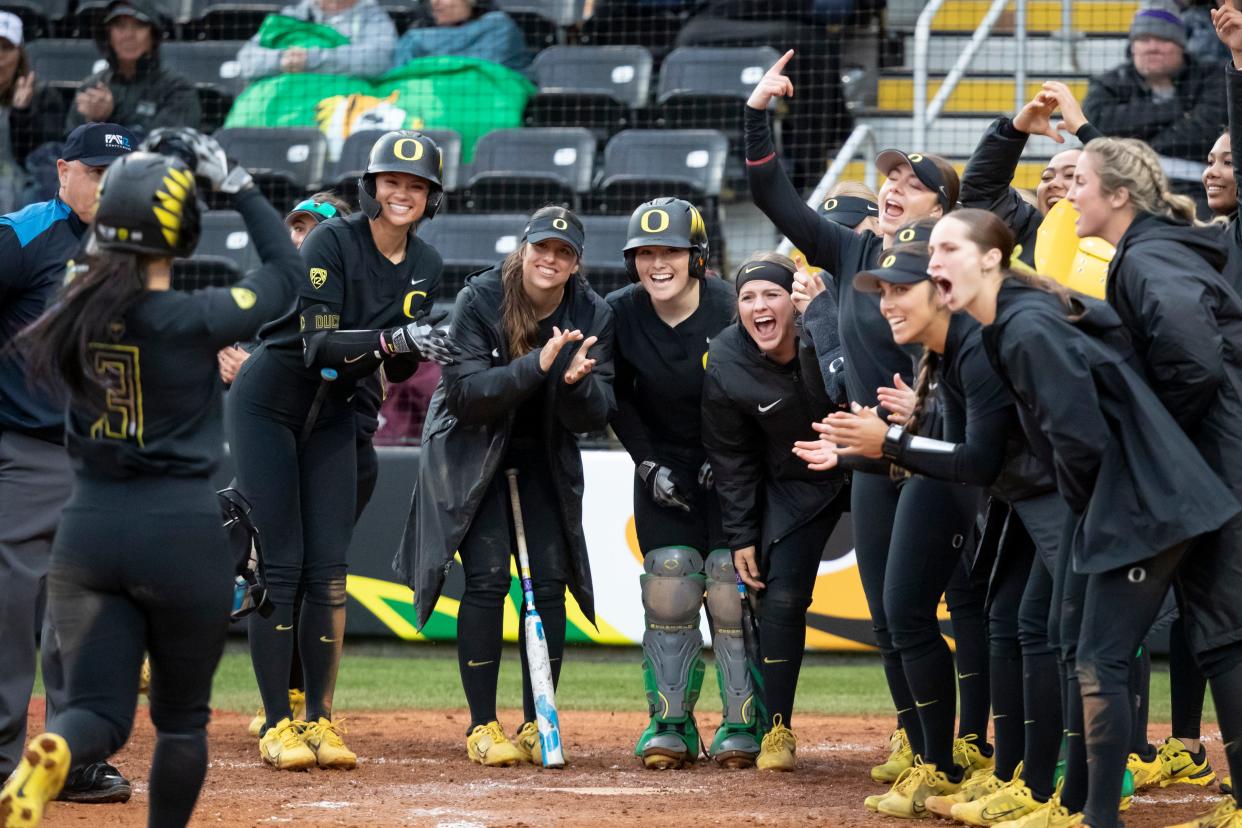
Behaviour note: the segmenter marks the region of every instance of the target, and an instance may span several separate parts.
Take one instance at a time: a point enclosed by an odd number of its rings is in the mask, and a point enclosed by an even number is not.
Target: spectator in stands
[[[66,131],[87,122],[110,121],[124,125],[140,138],[156,128],[175,126],[199,127],[201,118],[200,105],[194,85],[182,75],[160,65],[159,48],[161,34],[159,14],[148,0],[114,0],[105,12],[104,28],[96,43],[107,60],[107,67],[85,79],[76,94],[65,121]]]
[[[531,58],[526,48],[522,32],[504,11],[484,9],[476,0],[428,0],[429,21],[427,25],[409,28],[398,42],[395,63],[400,65],[416,58],[444,55],[478,58],[500,64],[519,72],[529,65]]]
[[[374,0],[302,0],[281,10],[281,16],[329,27],[348,39],[346,43],[330,47],[297,44],[308,39],[295,32],[284,32],[278,39],[265,27],[243,46],[238,55],[242,77],[253,79],[289,73],[313,73],[373,77],[382,75],[391,68],[397,33],[391,18]]]
[[[1091,79],[1083,107],[1087,120],[1108,136],[1139,138],[1149,144],[1161,157],[1194,161],[1182,176],[1178,174],[1178,164],[1165,164],[1169,177],[1189,179],[1193,190],[1201,190],[1198,180],[1202,162],[1228,120],[1222,65],[1200,63],[1186,51],[1187,42],[1186,27],[1174,0],[1145,0],[1134,16],[1130,29],[1131,60]]]
[[[1210,15],[1213,8],[1219,8],[1228,4],[1231,0],[1192,0],[1184,3],[1183,19],[1187,29],[1187,42],[1186,51],[1199,63],[1218,64],[1231,59],[1230,51],[1221,41],[1217,35]]]
[[[38,85],[36,77],[30,66],[23,41],[23,26],[20,18],[9,12],[0,12],[0,215],[12,212],[27,202],[22,196],[28,176],[24,166],[27,157],[34,148],[46,142],[59,140],[62,136],[64,109],[60,95],[47,85]]]

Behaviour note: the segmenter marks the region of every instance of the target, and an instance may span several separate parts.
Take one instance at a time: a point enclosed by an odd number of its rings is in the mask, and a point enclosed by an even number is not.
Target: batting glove
[[[671,469],[652,461],[645,461],[637,467],[636,472],[646,489],[648,494],[657,505],[668,508],[677,508],[690,513],[691,508],[681,491]]]

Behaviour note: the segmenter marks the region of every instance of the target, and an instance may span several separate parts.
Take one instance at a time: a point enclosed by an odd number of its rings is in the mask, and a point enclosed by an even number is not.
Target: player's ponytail
[[[533,303],[523,287],[523,259],[527,245],[524,241],[504,259],[500,267],[503,290],[503,298],[501,308],[501,326],[508,345],[510,359],[516,359],[535,349],[539,331],[539,322]]]
[[[1084,151],[1093,157],[1103,191],[1112,194],[1125,187],[1134,209],[1194,225],[1200,224],[1196,218],[1194,201],[1189,197],[1171,192],[1168,179],[1164,172],[1157,154],[1144,141],[1128,138],[1099,138],[1090,142]]]
[[[143,258],[133,253],[103,251],[92,257],[84,267],[85,273],[78,275],[72,274],[56,299],[40,317],[20,334],[16,341],[18,347],[25,353],[30,377],[35,384],[47,390],[55,391],[63,385],[74,396],[102,404],[107,388],[107,377],[95,369],[91,353],[91,342],[108,343],[123,334],[123,320],[126,313],[146,291]]]

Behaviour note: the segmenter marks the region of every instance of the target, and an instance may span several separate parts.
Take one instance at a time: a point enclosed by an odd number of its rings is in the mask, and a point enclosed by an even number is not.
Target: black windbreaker
[[[797,358],[783,366],[766,358],[739,322],[721,332],[711,344],[703,387],[702,430],[704,447],[711,463],[725,530],[731,550],[753,546],[766,548],[824,510],[844,484],[843,472],[811,472],[792,452],[794,441],[818,439],[810,423],[823,417],[832,409],[812,348],[800,345]]]
[[[767,114],[747,106],[745,112],[747,171],[754,202],[775,225],[806,257],[808,262],[825,270],[825,283],[835,290],[839,313],[839,333],[844,359],[845,384],[850,400],[865,406],[877,406],[877,388],[891,386],[893,375],[899,373],[907,383],[911,382],[917,349],[900,347],[893,340],[890,327],[879,311],[879,295],[852,289],[853,278],[859,272],[877,266],[883,247],[883,238],[869,231],[860,234],[820,216],[803,201],[775,156]]]
[[[1193,227],[1142,213],[1121,238],[1109,269],[1105,295],[1128,330],[1153,389],[1214,470],[1242,499],[1242,353],[1242,301],[1219,272],[1229,255],[1223,239],[1212,227]]]
[[[606,302],[579,276],[568,281],[565,326],[599,338],[588,354],[597,361],[591,373],[574,385],[566,385],[562,377],[581,344],[564,347],[548,373],[540,371],[538,349],[511,360],[500,322],[503,291],[498,267],[470,276],[457,297],[452,318],[452,338],[462,352],[455,365],[445,367],[429,406],[422,437],[418,475],[405,530],[393,567],[414,591],[418,626],[422,627],[432,614],[451,561],[505,455],[517,410],[533,394],[545,395],[543,445],[557,485],[564,532],[569,545],[571,568],[570,590],[587,619],[594,623],[593,591],[582,520],[583,468],[575,434],[604,429],[615,407],[612,358],[613,316]]]
[[[1081,298],[1081,318],[1071,322],[1061,301],[1054,295],[1009,280],[998,294],[996,319],[982,331],[987,355],[1017,401],[1019,415],[1029,440],[1055,470],[1058,489],[1075,515],[1075,527],[1069,550],[1077,573],[1097,573],[1133,564],[1218,527],[1239,511],[1238,502],[1203,460],[1183,432],[1139,374],[1120,319],[1107,303]]]
[[[1023,263],[1033,266],[1038,230],[1044,217],[1038,208],[1025,200],[1011,185],[1029,135],[1016,129],[1009,117],[1001,116],[988,127],[971,157],[962,176],[960,201],[963,207],[984,209],[1001,218],[1013,232],[1017,243],[1014,252]],[[1076,135],[1084,145],[1094,138],[1103,136],[1092,124],[1084,124]]]
[[[1229,248],[1229,258],[1223,272],[1229,284],[1242,295],[1242,226],[1239,222],[1239,214],[1236,206],[1225,227],[1224,236]],[[1230,61],[1225,66],[1231,147],[1236,146],[1242,148],[1242,73],[1235,69]],[[1236,182],[1242,182],[1242,153],[1231,162]]]

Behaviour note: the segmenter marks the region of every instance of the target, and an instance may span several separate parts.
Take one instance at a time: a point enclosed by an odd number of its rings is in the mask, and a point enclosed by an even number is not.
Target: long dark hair
[[[92,363],[91,343],[115,339],[126,313],[145,292],[145,258],[131,253],[103,251],[88,258],[82,275],[69,274],[69,280],[43,315],[22,332],[15,341],[26,356],[30,380],[38,386],[53,390],[61,382],[74,397],[103,402],[108,386]]]
[[[0,80],[0,106],[12,106],[17,81],[30,73],[30,64],[25,45],[13,47],[18,50],[18,60],[12,76],[7,81],[7,86]]]

